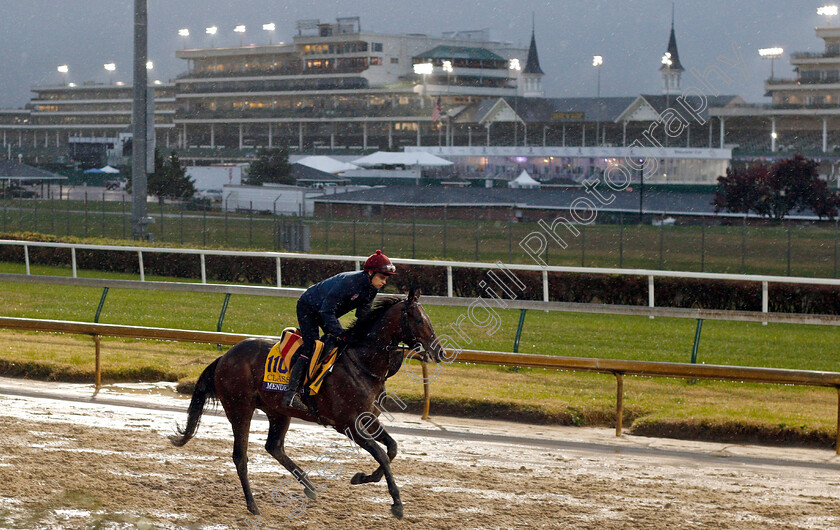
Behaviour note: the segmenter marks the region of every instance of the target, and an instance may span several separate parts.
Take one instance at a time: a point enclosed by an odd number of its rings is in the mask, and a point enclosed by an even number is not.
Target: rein
[[[410,326],[408,320],[408,300],[404,300],[401,312],[399,331],[405,333],[410,337],[407,342],[410,350],[416,345],[420,343]],[[355,354],[346,349],[345,354],[361,373],[379,382],[383,383],[397,372],[391,373],[390,371],[384,376],[380,376],[371,372],[369,368],[362,363]],[[390,355],[391,352],[396,350],[395,346],[388,345],[384,348],[375,348],[379,352],[384,352]]]

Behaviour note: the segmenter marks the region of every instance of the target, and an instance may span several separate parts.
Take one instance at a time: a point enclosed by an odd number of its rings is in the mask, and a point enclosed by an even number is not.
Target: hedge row
[[[727,310],[761,310],[761,286],[754,282],[746,282],[668,278],[657,278],[655,292],[655,305],[667,307],[692,307]],[[646,306],[648,302],[647,278],[636,276],[549,273],[549,299],[555,301]],[[770,284],[770,312],[826,314],[840,314],[840,288],[830,286]],[[273,259],[250,257],[206,256],[206,278],[212,282],[276,285],[276,265]],[[351,267],[347,262],[300,259],[283,259],[281,273],[284,286],[307,286]],[[144,254],[144,274],[196,279],[200,277],[200,260],[198,256],[156,252]],[[406,290],[409,285],[420,287],[423,293],[431,295],[446,295],[446,269],[441,267],[400,265],[400,272],[387,289]],[[138,258],[135,252],[77,250],[77,266],[82,269],[139,274]],[[503,295],[502,289],[488,277],[486,270],[453,268],[453,291],[456,296],[467,297],[488,296],[486,289],[490,288],[499,295]],[[542,300],[542,273],[538,271],[515,271],[515,277],[525,289],[514,286],[514,281],[497,271],[497,276],[521,299]],[[30,246],[30,263],[52,266],[69,266],[70,250]],[[0,246],[0,261],[21,263],[24,259],[22,247]],[[0,238],[47,241],[79,242],[78,240],[33,234],[1,234]]]

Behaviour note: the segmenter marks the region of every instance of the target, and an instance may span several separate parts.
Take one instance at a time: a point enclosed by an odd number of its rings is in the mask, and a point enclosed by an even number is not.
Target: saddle
[[[287,327],[282,332],[280,341],[274,344],[267,357],[264,372],[262,390],[283,392],[288,389],[292,357],[302,345],[302,338],[298,332],[297,328]],[[324,379],[331,372],[338,355],[338,347],[333,348],[330,352],[324,353],[324,342],[316,340],[315,346],[303,384],[308,390],[309,395],[317,394]]]

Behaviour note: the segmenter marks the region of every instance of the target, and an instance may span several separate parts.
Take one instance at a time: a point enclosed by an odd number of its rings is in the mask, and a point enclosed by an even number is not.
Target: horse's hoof
[[[365,474],[361,472],[357,472],[351,479],[351,484],[355,485],[363,483],[362,482],[362,480],[365,476]]]
[[[249,512],[254,515],[260,515],[260,512],[255,503],[254,505],[249,505],[248,508]]]
[[[313,489],[305,488],[305,494],[309,499],[314,500],[316,499],[316,493]]]
[[[404,509],[402,504],[396,505],[398,504],[394,504],[391,508],[392,514],[398,519],[402,519],[404,515]]]

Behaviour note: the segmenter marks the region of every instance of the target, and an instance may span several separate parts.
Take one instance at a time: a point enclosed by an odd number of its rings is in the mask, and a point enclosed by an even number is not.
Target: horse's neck
[[[388,352],[394,348],[399,341],[400,321],[401,314],[398,303],[387,310],[383,315],[371,328],[365,338],[365,343],[368,349],[365,359],[374,373],[381,371],[382,367],[387,372],[389,358]]]

